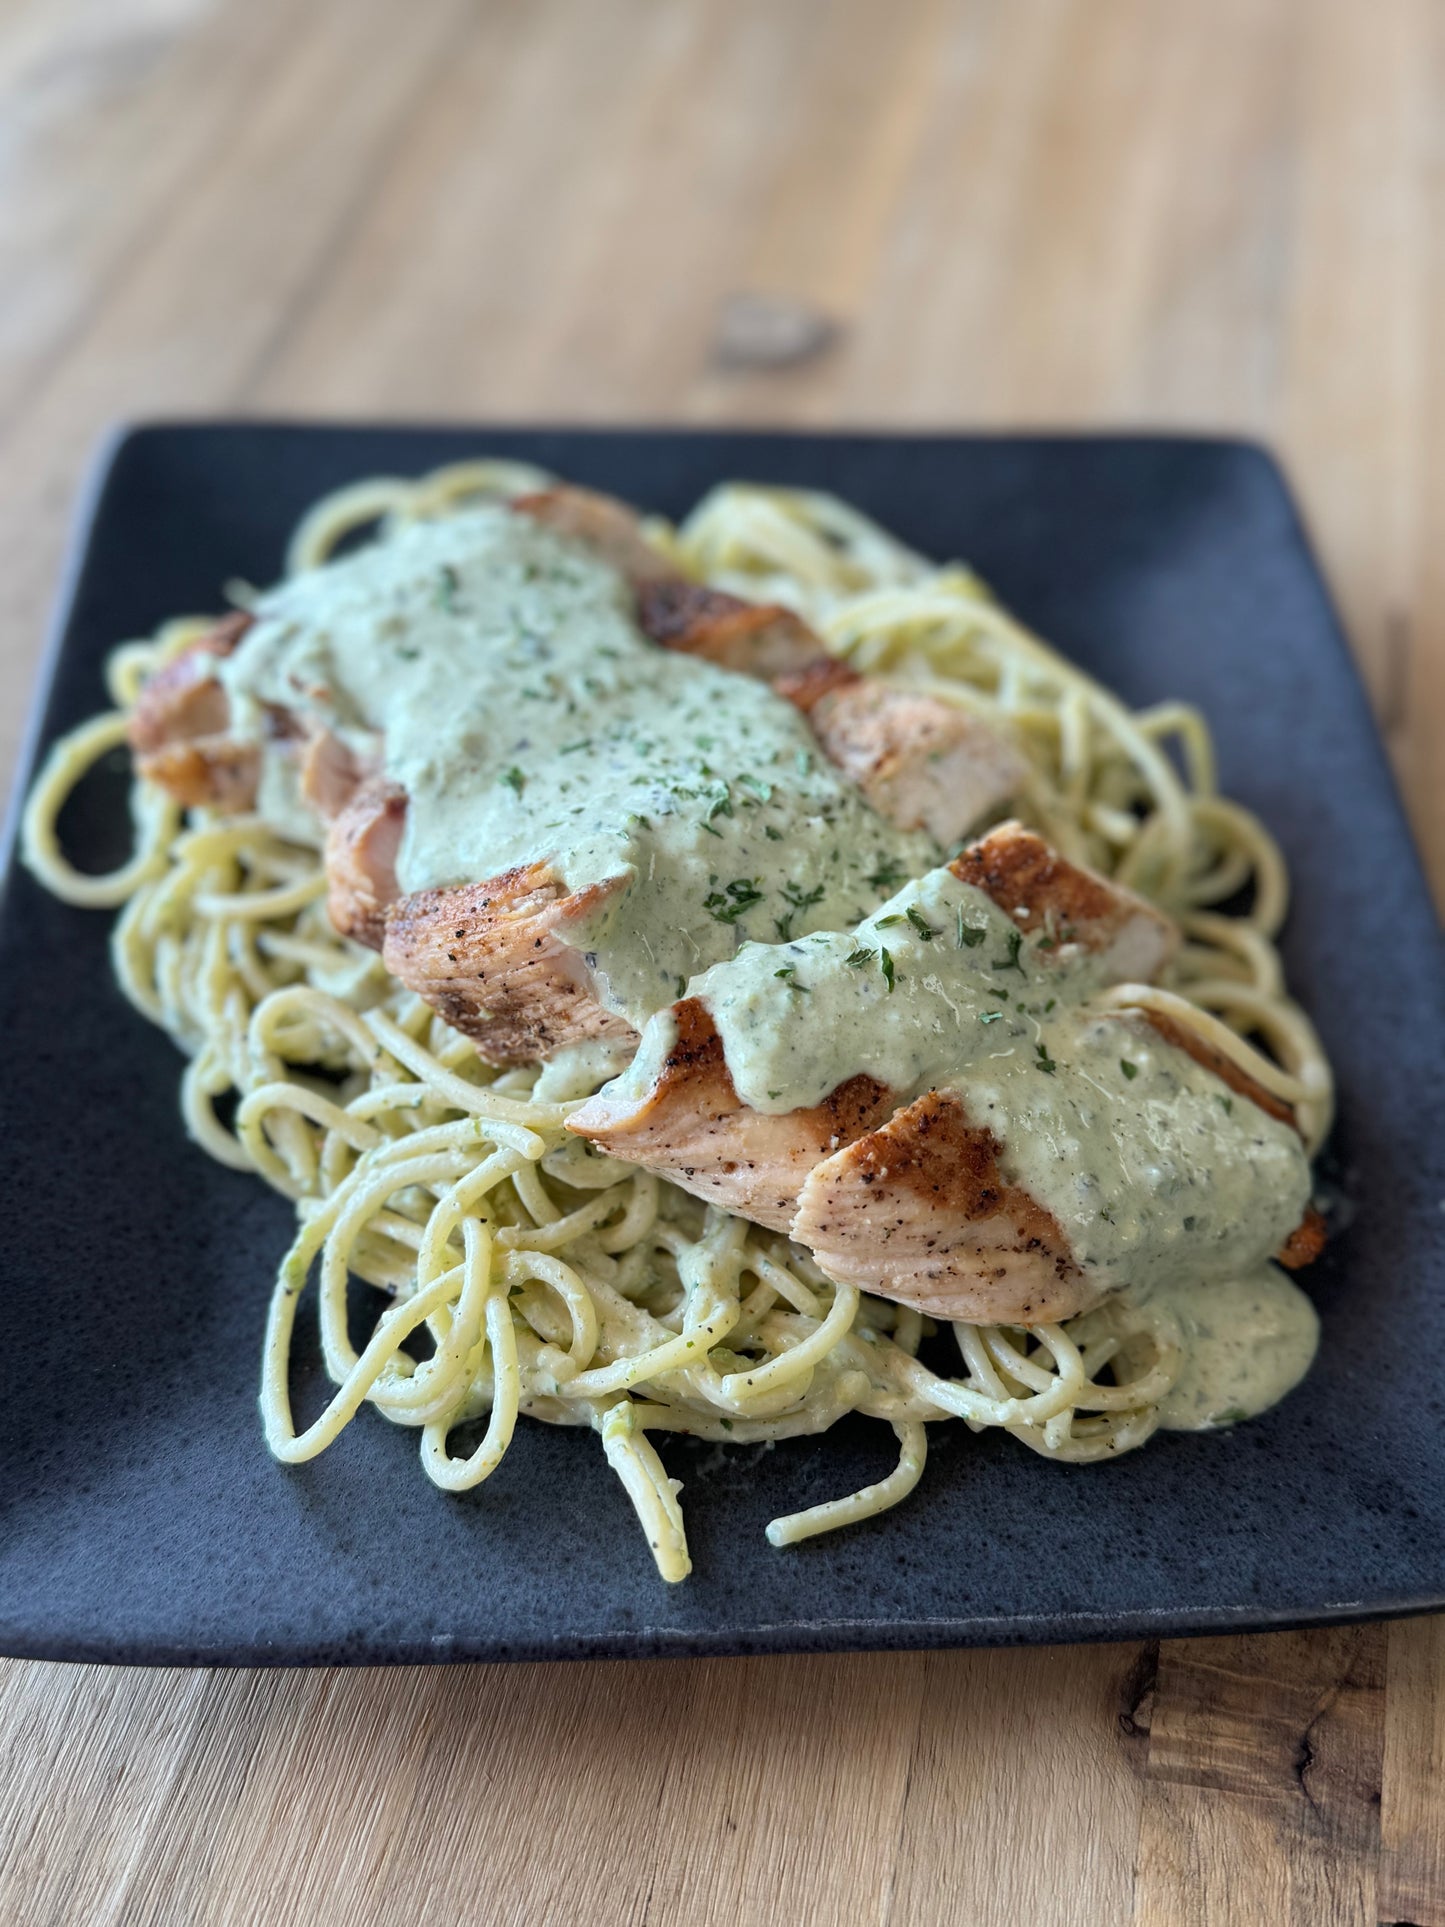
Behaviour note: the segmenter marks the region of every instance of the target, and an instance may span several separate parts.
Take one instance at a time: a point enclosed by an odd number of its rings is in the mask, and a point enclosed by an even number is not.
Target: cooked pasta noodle
[[[257,816],[182,815],[158,788],[133,784],[134,855],[106,877],[77,872],[61,852],[56,819],[77,782],[125,739],[125,715],[146,678],[208,625],[197,616],[114,651],[108,673],[116,710],[85,725],[51,750],[23,817],[24,860],[67,903],[121,909],[112,940],[115,969],[128,999],[187,1054],[181,1104],[190,1134],[223,1163],[255,1171],[296,1204],[297,1234],[279,1269],[264,1339],[261,1405],[267,1442],[279,1460],[298,1464],[326,1449],[364,1403],[418,1433],[424,1473],[450,1492],[480,1485],[507,1454],[519,1416],[592,1428],[631,1501],[664,1579],[690,1570],[678,1489],[653,1441],[671,1431],[738,1447],[819,1433],[854,1412],[891,1426],[900,1451],[895,1471],[863,1489],[772,1522],[767,1537],[779,1547],[866,1517],[901,1501],[924,1474],[927,1424],[960,1418],[971,1429],[1002,1428],[1047,1458],[1089,1463],[1143,1443],[1181,1366],[1181,1336],[1168,1313],[1114,1300],[1064,1326],[952,1328],[958,1366],[940,1372],[942,1343],[917,1312],[833,1282],[799,1249],[567,1134],[545,1071],[488,1069],[472,1045],[329,924],[318,851],[284,841]],[[1288,900],[1285,866],[1263,827],[1218,794],[1204,719],[1180,702],[1136,713],[1016,623],[967,569],[925,562],[856,511],[824,494],[732,484],[715,489],[679,527],[652,522],[648,532],[688,574],[746,595],[791,603],[855,666],[929,690],[988,719],[1028,754],[1023,814],[1062,851],[1130,884],[1178,918],[1187,939],[1164,987],[1119,985],[1112,1005],[1162,1010],[1241,1062],[1268,1090],[1296,1105],[1311,1149],[1329,1128],[1330,1071],[1308,1020],[1285,996],[1274,940]],[[422,477],[366,479],[316,504],[291,539],[288,569],[315,567],[345,543],[484,497],[510,497],[551,479],[520,463],[476,461]],[[290,1347],[301,1297],[314,1282],[330,1399],[319,1416],[298,1427],[290,1397]],[[348,1332],[347,1282],[354,1274],[392,1298],[359,1351]],[[1244,911],[1216,907],[1249,890]]]

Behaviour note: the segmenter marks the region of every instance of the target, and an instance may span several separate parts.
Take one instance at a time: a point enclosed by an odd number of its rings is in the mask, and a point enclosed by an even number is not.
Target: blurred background
[[[118,417],[182,412],[941,426],[1154,424],[1261,435],[1282,451],[1306,505],[1438,881],[1445,866],[1445,560],[1445,8],[1433,0],[590,0],[8,0],[0,6],[0,578],[6,651],[34,654],[61,550],[64,516],[97,433]]]

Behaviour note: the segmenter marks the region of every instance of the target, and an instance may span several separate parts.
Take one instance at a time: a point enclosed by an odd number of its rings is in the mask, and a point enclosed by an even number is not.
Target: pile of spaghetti
[[[568,1136],[543,1071],[486,1067],[471,1044],[328,923],[319,851],[280,840],[258,817],[184,816],[158,788],[133,783],[134,855],[118,872],[88,876],[63,857],[55,824],[74,785],[125,741],[126,715],[145,679],[212,624],[197,616],[114,651],[107,672],[115,708],[55,745],[23,819],[24,860],[53,893],[76,905],[119,908],[113,963],[128,999],[187,1054],[181,1104],[192,1137],[224,1164],[255,1171],[296,1204],[297,1234],[278,1271],[263,1348],[262,1411],[270,1450],[290,1464],[321,1453],[364,1403],[417,1432],[426,1475],[452,1492],[479,1485],[506,1455],[519,1416],[593,1428],[633,1503],[664,1579],[689,1572],[682,1511],[654,1439],[670,1431],[739,1446],[821,1432],[852,1411],[891,1425],[900,1446],[896,1469],[874,1485],[772,1522],[767,1537],[781,1546],[886,1509],[910,1492],[923,1471],[929,1422],[1004,1429],[1048,1458],[1088,1463],[1142,1444],[1181,1365],[1181,1338],[1164,1313],[1115,1301],[1061,1326],[953,1326],[957,1365],[935,1371],[917,1355],[934,1328],[916,1312],[832,1282],[796,1247]],[[731,483],[715,489],[679,527],[653,522],[647,532],[693,577],[743,595],[792,604],[855,667],[917,686],[977,713],[1026,751],[1032,773],[1017,810],[1063,852],[1126,882],[1179,920],[1186,940],[1157,1001],[1221,1044],[1296,1112],[1312,1150],[1329,1126],[1330,1071],[1308,1022],[1285,995],[1273,939],[1286,909],[1287,877],[1276,847],[1249,813],[1217,795],[1211,744],[1201,716],[1179,702],[1136,713],[1016,624],[965,568],[930,564],[834,497]],[[287,571],[317,567],[341,547],[477,501],[546,486],[550,478],[521,464],[476,461],[421,478],[366,480],[318,503],[293,536]],[[336,1388],[322,1413],[298,1432],[289,1391],[289,1353],[300,1299],[314,1280],[326,1368]],[[347,1319],[348,1275],[378,1286],[392,1300],[359,1350]]]

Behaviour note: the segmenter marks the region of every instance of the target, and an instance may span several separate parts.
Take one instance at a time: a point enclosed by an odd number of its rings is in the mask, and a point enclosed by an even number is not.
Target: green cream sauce
[[[1279,1269],[1267,1263],[1239,1277],[1203,1286],[1181,1280],[1149,1293],[1149,1303],[1173,1314],[1184,1345],[1184,1363],[1179,1379],[1161,1407],[1161,1426],[1171,1430],[1214,1430],[1255,1416],[1279,1401],[1301,1381],[1313,1361],[1319,1338],[1319,1320],[1309,1298]]]
[[[617,878],[624,884],[594,927],[573,937],[591,958],[604,1002],[639,1026],[680,995],[693,974],[732,956],[741,943],[851,926],[900,881],[939,861],[931,837],[894,830],[820,754],[804,717],[758,682],[658,649],[636,629],[628,589],[617,572],[529,519],[494,506],[423,524],[280,586],[257,605],[258,621],[223,668],[238,733],[267,743],[265,704],[280,704],[365,749],[384,731],[385,768],[411,799],[398,871],[403,892],[474,881],[527,862],[547,861],[570,889]],[[264,756],[260,808],[280,829],[315,840],[316,826],[298,800],[287,759]]]
[[[755,1109],[777,1113],[819,1102],[848,1076],[866,1071],[907,1100],[934,1088],[960,1091],[971,1120],[998,1138],[1003,1175],[1027,1189],[1060,1222],[1079,1261],[1102,1289],[1230,1278],[1276,1250],[1301,1219],[1311,1184],[1299,1135],[1240,1097],[1145,1025],[1096,1014],[1089,1001],[1100,985],[1087,956],[1040,933],[1027,939],[990,899],[940,868],[907,885],[850,933],[819,933],[785,945],[747,945],[735,959],[701,974],[691,988],[713,1012],[737,1092]],[[644,1037],[643,1065],[654,1055],[653,1039]]]

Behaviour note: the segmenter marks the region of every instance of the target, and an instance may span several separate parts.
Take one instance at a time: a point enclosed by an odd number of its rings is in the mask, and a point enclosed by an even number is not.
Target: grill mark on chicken
[[[530,517],[566,539],[580,543],[635,585],[654,580],[678,578],[675,565],[646,537],[639,518],[628,504],[605,494],[568,484],[515,497],[509,505],[514,512]]]

